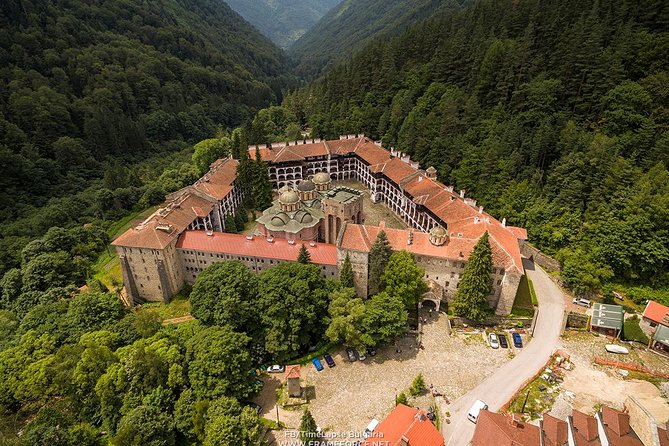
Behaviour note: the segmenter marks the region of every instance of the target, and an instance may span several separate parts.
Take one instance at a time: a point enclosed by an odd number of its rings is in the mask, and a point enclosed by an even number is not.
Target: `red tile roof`
[[[564,421],[558,419],[547,414],[544,414],[541,426],[544,433],[544,440],[545,446],[562,446],[568,443],[568,424]]]
[[[407,438],[409,446],[444,446],[444,440],[442,436],[422,410],[399,404],[392,411],[378,426],[374,432],[373,436],[362,442],[362,446],[370,446],[381,443],[388,446],[397,446],[401,445],[402,437]]]
[[[476,446],[538,446],[540,443],[540,429],[536,426],[518,421],[513,421],[510,416],[490,412],[486,410],[482,410],[479,415],[471,445]]]
[[[601,412],[605,432],[611,446],[643,446],[643,444],[632,430],[629,423],[630,419],[629,415],[623,412],[611,408],[607,406],[603,406]]]
[[[598,425],[597,420],[593,417],[576,410],[573,410],[572,416],[574,433],[576,444],[576,446],[601,446],[601,443],[599,439]]]
[[[412,244],[407,244],[411,230],[407,229],[397,229],[347,223],[341,241],[341,248],[355,251],[368,252],[371,248],[379,232],[383,229],[387,236],[392,249],[396,251],[406,250],[414,254],[436,257],[453,260],[467,260],[478,240],[478,236],[469,234],[459,237],[456,232],[443,246],[437,246],[431,243],[429,234],[419,231],[413,231]],[[494,266],[503,266],[507,269],[515,267],[500,244],[491,236],[490,241]]]
[[[156,211],[142,223],[128,230],[113,241],[111,245],[118,246],[133,247],[153,249],[163,249],[178,237],[179,233],[183,232],[199,215],[207,215],[213,208],[213,203],[203,198],[188,194],[179,197]]]
[[[302,243],[298,240],[295,244],[291,244],[285,239],[276,238],[270,243],[263,237],[253,237],[250,241],[245,235],[214,232],[208,236],[206,231],[183,231],[177,243],[177,247],[184,250],[193,250],[216,253],[225,253],[231,255],[255,257],[281,260],[286,261],[296,261]],[[325,265],[337,265],[337,251],[336,246],[332,244],[318,243],[313,247],[305,243],[307,249],[314,264]]]
[[[236,181],[238,161],[231,158],[220,159],[211,164],[210,169],[205,175],[192,185],[195,189],[208,195],[218,200],[223,200],[232,190],[235,179]]]
[[[298,365],[290,365],[286,366],[286,379],[297,378],[298,380],[301,376],[301,367],[298,363]]]
[[[664,319],[669,315],[669,307],[663,305],[651,300],[649,300],[645,309],[643,313],[643,317],[649,319],[654,322],[669,326],[669,321]]]
[[[665,423],[664,425],[658,427],[657,429],[660,442],[660,446],[669,446],[669,430],[665,427],[667,427]]]

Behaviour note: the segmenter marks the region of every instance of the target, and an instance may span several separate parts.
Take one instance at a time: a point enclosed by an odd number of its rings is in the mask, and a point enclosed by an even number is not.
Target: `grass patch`
[[[661,384],[668,381],[661,377],[646,373],[637,371],[629,371],[628,376],[624,379],[632,379],[641,380],[649,382],[653,384],[660,389]]]
[[[649,343],[649,339],[640,327],[639,323],[640,321],[638,315],[633,316],[628,318],[624,321],[623,330],[623,339],[630,341],[636,341],[646,345]]]
[[[308,364],[312,359],[321,357],[330,350],[337,349],[338,345],[334,343],[327,343],[316,350],[304,356],[288,361],[289,364],[299,364],[301,365]]]
[[[155,312],[163,320],[190,315],[190,302],[187,295],[182,291],[176,295],[166,304],[159,302],[154,302],[142,304],[140,307],[140,311],[148,311]]]
[[[538,301],[533,283],[529,278],[528,280],[527,278],[529,287],[531,299],[533,306],[538,306]]]
[[[534,313],[534,308],[536,297],[532,283],[527,278],[524,274],[521,278],[511,312],[510,317],[533,317]]]
[[[524,414],[528,416],[532,419],[537,419],[555,403],[555,397],[560,393],[557,391],[548,391],[557,387],[551,384],[543,378],[538,377],[525,387],[522,391],[518,393],[516,397],[508,407],[507,412],[514,413]],[[542,392],[539,387],[543,385],[546,389]],[[522,405],[525,404],[524,411]],[[525,403],[526,397],[528,401]]]

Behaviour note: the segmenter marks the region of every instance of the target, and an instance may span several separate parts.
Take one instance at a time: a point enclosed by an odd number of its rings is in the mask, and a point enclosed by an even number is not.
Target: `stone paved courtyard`
[[[363,431],[372,418],[383,419],[393,407],[396,394],[408,389],[416,375],[423,373],[427,386],[431,384],[451,401],[470,390],[509,359],[509,350],[503,349],[493,350],[486,345],[481,334],[448,336],[446,315],[440,315],[424,325],[422,341],[425,348],[418,351],[414,336],[403,339],[400,345],[402,352],[397,354],[393,345],[379,350],[376,356],[363,362],[348,363],[343,350],[331,352],[337,365],[331,369],[326,366],[324,371],[318,373],[310,363],[302,368],[303,385],[314,386],[315,396],[308,406],[320,427],[331,432]],[[276,420],[275,396],[280,376],[272,376],[257,401],[263,405],[263,416]],[[279,414],[281,420],[290,428],[298,428],[301,411],[288,411],[280,409]],[[409,403],[425,406],[431,399],[425,396]],[[285,433],[276,431],[277,439],[284,439]],[[438,396],[440,405],[444,401]]]

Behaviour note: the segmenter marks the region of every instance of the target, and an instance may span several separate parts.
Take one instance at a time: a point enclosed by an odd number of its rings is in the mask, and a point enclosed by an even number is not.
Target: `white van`
[[[480,411],[488,409],[488,404],[481,400],[476,400],[470,409],[467,416],[470,422],[477,423]]]
[[[362,437],[366,438],[370,437],[379,424],[379,422],[377,419],[373,419],[369,424],[365,430]]]

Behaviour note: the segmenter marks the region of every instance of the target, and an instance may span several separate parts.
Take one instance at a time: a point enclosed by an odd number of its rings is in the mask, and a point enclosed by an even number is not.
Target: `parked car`
[[[285,370],[285,366],[279,365],[272,365],[267,368],[267,372],[270,373],[283,373]]]
[[[312,361],[311,361],[314,366],[318,372],[325,370],[321,362],[318,358],[313,358]]]
[[[589,299],[579,298],[574,298],[572,301],[572,303],[589,308],[591,306],[591,302]]]
[[[335,367],[336,364],[335,363],[332,357],[329,353],[324,354],[324,358],[327,364],[330,368]]]
[[[347,357],[350,362],[355,362],[357,359],[356,353],[354,349],[350,347],[347,347],[346,350]]]
[[[243,405],[249,407],[253,409],[259,414],[262,412],[262,406],[253,402],[244,402]]]
[[[366,356],[362,353],[356,350],[356,354],[358,357],[360,361],[364,361],[366,358]]]
[[[372,347],[368,347],[367,349],[367,353],[368,355],[373,357],[374,356],[377,354],[377,350],[376,349]]]
[[[519,333],[515,332],[513,332],[512,335],[513,343],[516,348],[522,348],[523,346],[522,338],[521,337]]]
[[[505,349],[508,348],[508,344],[506,336],[504,334],[500,334],[499,336],[498,334],[499,342],[500,346]]]
[[[498,349],[499,348],[499,344],[497,336],[495,333],[490,333],[489,336],[489,341],[490,347],[494,349]]]
[[[467,417],[470,421],[476,424],[481,410],[488,410],[488,404],[481,400],[476,400],[468,412]]]

